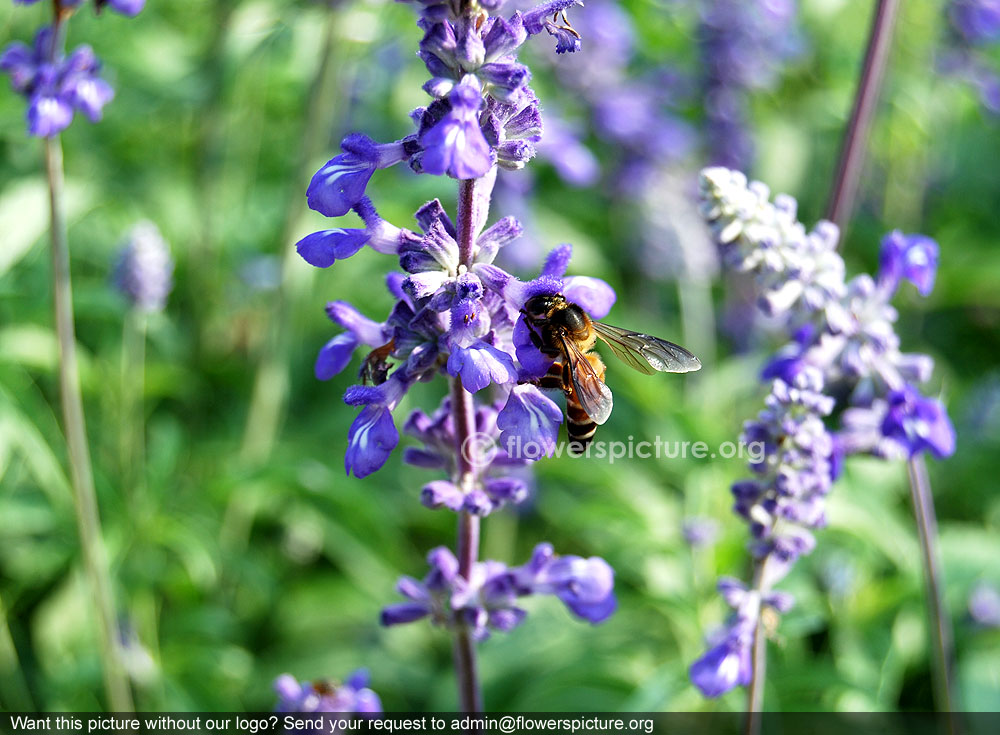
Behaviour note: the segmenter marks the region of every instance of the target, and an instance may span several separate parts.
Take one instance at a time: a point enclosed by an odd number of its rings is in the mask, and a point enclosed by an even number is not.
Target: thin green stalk
[[[282,232],[281,280],[256,374],[241,447],[241,456],[245,461],[260,463],[266,461],[273,449],[285,409],[289,388],[288,362],[292,344],[291,319],[297,282],[295,268],[297,256],[294,246],[294,233],[303,208],[301,195],[297,194],[289,201]],[[327,10],[321,57],[311,84],[299,160],[295,168],[294,181],[305,179],[310,164],[320,152],[331,125],[334,91],[341,85],[334,83],[334,74],[338,67],[337,36],[339,14],[332,4]]]
[[[915,518],[921,550],[925,580],[925,589],[933,652],[932,676],[934,683],[935,699],[938,709],[945,712],[955,712],[954,656],[951,619],[944,599],[943,582],[937,546],[937,522],[930,483],[923,457],[919,455],[909,460],[907,465]]]
[[[759,614],[754,631],[752,650],[752,670],[751,679],[747,688],[747,716],[744,729],[745,735],[758,735],[761,731],[761,719],[760,715],[763,710],[764,688],[766,679],[767,641],[762,618]],[[763,588],[766,580],[765,574],[768,557],[755,562],[752,589],[758,591],[762,594],[768,591]]]
[[[74,494],[76,517],[85,570],[97,610],[105,687],[109,704],[114,711],[132,711],[132,696],[122,662],[109,574],[102,538],[82,401],[75,335],[68,242],[63,196],[64,182],[61,140],[57,135],[45,139],[44,148],[50,199],[54,304],[59,350],[60,393]]]
[[[17,651],[7,620],[7,611],[2,599],[0,599],[0,703],[11,711],[31,711],[35,708],[26,679],[22,670]]]
[[[121,414],[120,459],[123,485],[131,500],[143,491],[145,481],[145,435],[144,414],[145,370],[145,351],[148,316],[142,309],[132,308],[126,315],[123,326],[121,392]]]

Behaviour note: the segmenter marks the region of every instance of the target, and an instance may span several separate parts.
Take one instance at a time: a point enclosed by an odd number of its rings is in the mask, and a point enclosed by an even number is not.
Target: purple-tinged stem
[[[456,447],[456,485],[465,493],[471,492],[478,480],[474,453],[477,445],[474,435],[476,430],[473,396],[463,388],[460,377],[454,377],[451,388],[451,408],[454,419]],[[455,632],[454,653],[460,708],[463,713],[474,714],[482,712],[482,700],[477,672],[475,644],[467,627],[461,624]],[[457,225],[460,265],[467,267],[472,263],[475,232],[475,194],[476,180],[461,180],[459,184]],[[457,557],[459,561],[459,573],[468,580],[478,559],[480,530],[480,518],[463,510],[459,515],[457,538]]]
[[[854,206],[873,116],[886,68],[899,6],[899,0],[878,0],[876,7],[866,53],[850,119],[845,135],[836,171],[835,180],[827,210],[827,218],[839,227],[842,237]]]
[[[924,567],[925,589],[934,657],[933,676],[936,702],[939,709],[946,712],[955,712],[954,661],[951,620],[943,595],[943,583],[937,546],[937,524],[931,488],[925,462],[922,456],[918,455],[907,462],[912,500]]]
[[[875,106],[886,66],[899,7],[899,0],[879,0],[877,7],[853,110],[837,169],[837,173],[826,217],[840,228],[842,238],[853,210]],[[954,712],[953,650],[951,639],[951,623],[942,595],[943,585],[936,547],[936,524],[932,493],[923,458],[917,456],[907,464],[917,528],[923,555],[927,600],[934,652],[933,675],[937,706],[947,712]]]

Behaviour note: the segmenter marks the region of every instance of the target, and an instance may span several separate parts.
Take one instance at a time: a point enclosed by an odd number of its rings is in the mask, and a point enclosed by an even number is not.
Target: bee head
[[[553,310],[565,303],[564,297],[560,294],[540,294],[530,298],[525,302],[523,310],[526,315],[529,319],[544,319],[549,318]]]

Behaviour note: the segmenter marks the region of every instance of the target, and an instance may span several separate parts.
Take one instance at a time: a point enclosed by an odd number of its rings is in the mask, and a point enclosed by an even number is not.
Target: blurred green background
[[[154,2],[135,20],[83,10],[70,24],[69,43],[89,42],[118,92],[99,126],[78,118],[64,135],[77,329],[99,500],[138,707],[145,710],[261,710],[273,707],[272,680],[286,670],[301,678],[340,677],[364,665],[388,710],[452,710],[455,701],[449,636],[424,624],[380,629],[377,616],[401,573],[423,576],[427,549],[454,541],[454,517],[420,507],[418,488],[434,474],[405,467],[396,452],[385,469],[361,482],[342,473],[347,428],[355,413],[339,401],[354,368],[325,384],[311,374],[316,350],[336,332],[323,313],[324,301],[345,298],[379,319],[391,304],[380,284],[389,261],[369,250],[324,272],[289,258],[284,301],[275,286],[288,245],[326,222],[303,206],[308,178],[352,129],[386,141],[411,132],[406,112],[425,101],[412,8],[384,0],[359,0],[334,6],[269,0]],[[938,362],[935,379],[958,430],[957,455],[931,467],[964,708],[1000,709],[1000,630],[973,625],[966,610],[970,593],[981,581],[1000,586],[1000,292],[999,129],[966,85],[934,73],[935,49],[945,34],[942,3],[905,4],[855,220],[842,247],[851,274],[876,267],[880,236],[891,228],[925,232],[942,245],[938,285],[928,300],[907,289],[896,300],[904,349],[931,353]],[[729,484],[745,471],[739,459],[599,462],[562,459],[538,463],[535,501],[485,521],[483,555],[519,564],[542,539],[563,553],[603,556],[616,568],[620,610],[603,626],[580,624],[554,599],[531,600],[525,624],[480,646],[485,699],[489,710],[739,710],[743,691],[706,702],[689,683],[685,672],[726,610],[713,589],[718,574],[746,575],[745,528],[730,512]],[[0,601],[0,708],[98,710],[103,702],[95,622],[80,562],[59,412],[41,146],[24,133],[22,100],[4,86],[0,99]],[[931,684],[919,556],[903,466],[855,459],[830,498],[830,526],[783,586],[799,599],[771,646],[766,706],[784,710],[887,710],[928,708]],[[810,0],[801,4],[805,51],[783,67],[777,86],[751,100],[758,157],[753,176],[797,197],[807,225],[821,216],[867,33],[870,3]],[[542,161],[534,165],[533,238],[542,247],[575,243],[573,272],[605,277],[620,293],[613,320],[696,346],[708,337],[682,331],[677,283],[644,279],[634,246],[640,213],[616,201],[605,184],[572,190]],[[756,379],[766,351],[737,351],[723,332],[702,373],[687,379],[642,376],[611,366],[617,408],[601,435],[609,440],[653,435],[718,443],[736,439],[744,420],[757,414],[765,391]],[[165,312],[149,320],[144,397],[146,467],[136,472],[128,448],[136,428],[124,406],[131,381],[122,369],[127,306],[108,284],[111,265],[127,229],[143,217],[156,222],[173,248],[176,285]],[[625,2],[640,29],[638,70],[667,64],[698,72],[690,11],[683,3]],[[453,207],[455,183],[397,168],[376,174],[368,191],[386,219],[406,226],[415,208],[434,195]],[[29,40],[49,8],[0,6],[0,41]],[[571,119],[587,112],[538,65],[533,86]],[[717,518],[718,544],[692,551],[679,533],[685,518]],[[437,405],[442,385],[414,389],[396,414]],[[280,401],[287,376],[288,405],[270,448],[268,408]],[[607,170],[616,162],[616,149],[593,137],[587,142]],[[263,364],[261,412],[246,428],[257,370]],[[676,169],[690,181],[703,161],[696,151]],[[681,112],[697,129],[702,113],[694,103]],[[716,281],[712,296],[720,309],[726,288]],[[546,38],[533,56],[552,51]]]

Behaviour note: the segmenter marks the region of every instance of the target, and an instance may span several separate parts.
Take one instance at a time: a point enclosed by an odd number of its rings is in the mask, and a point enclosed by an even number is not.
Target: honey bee
[[[606,343],[615,356],[634,369],[650,375],[655,372],[684,373],[699,370],[702,364],[692,353],[680,346],[653,336],[616,327],[593,320],[582,307],[565,299],[561,294],[535,296],[527,300],[521,312],[529,326],[533,344],[545,355],[556,358],[547,375],[539,381],[540,387],[562,388],[566,397],[566,412],[570,452],[581,454],[592,440],[598,426],[608,421],[613,406],[612,393],[604,382],[606,368],[600,357],[592,351],[598,339]]]

